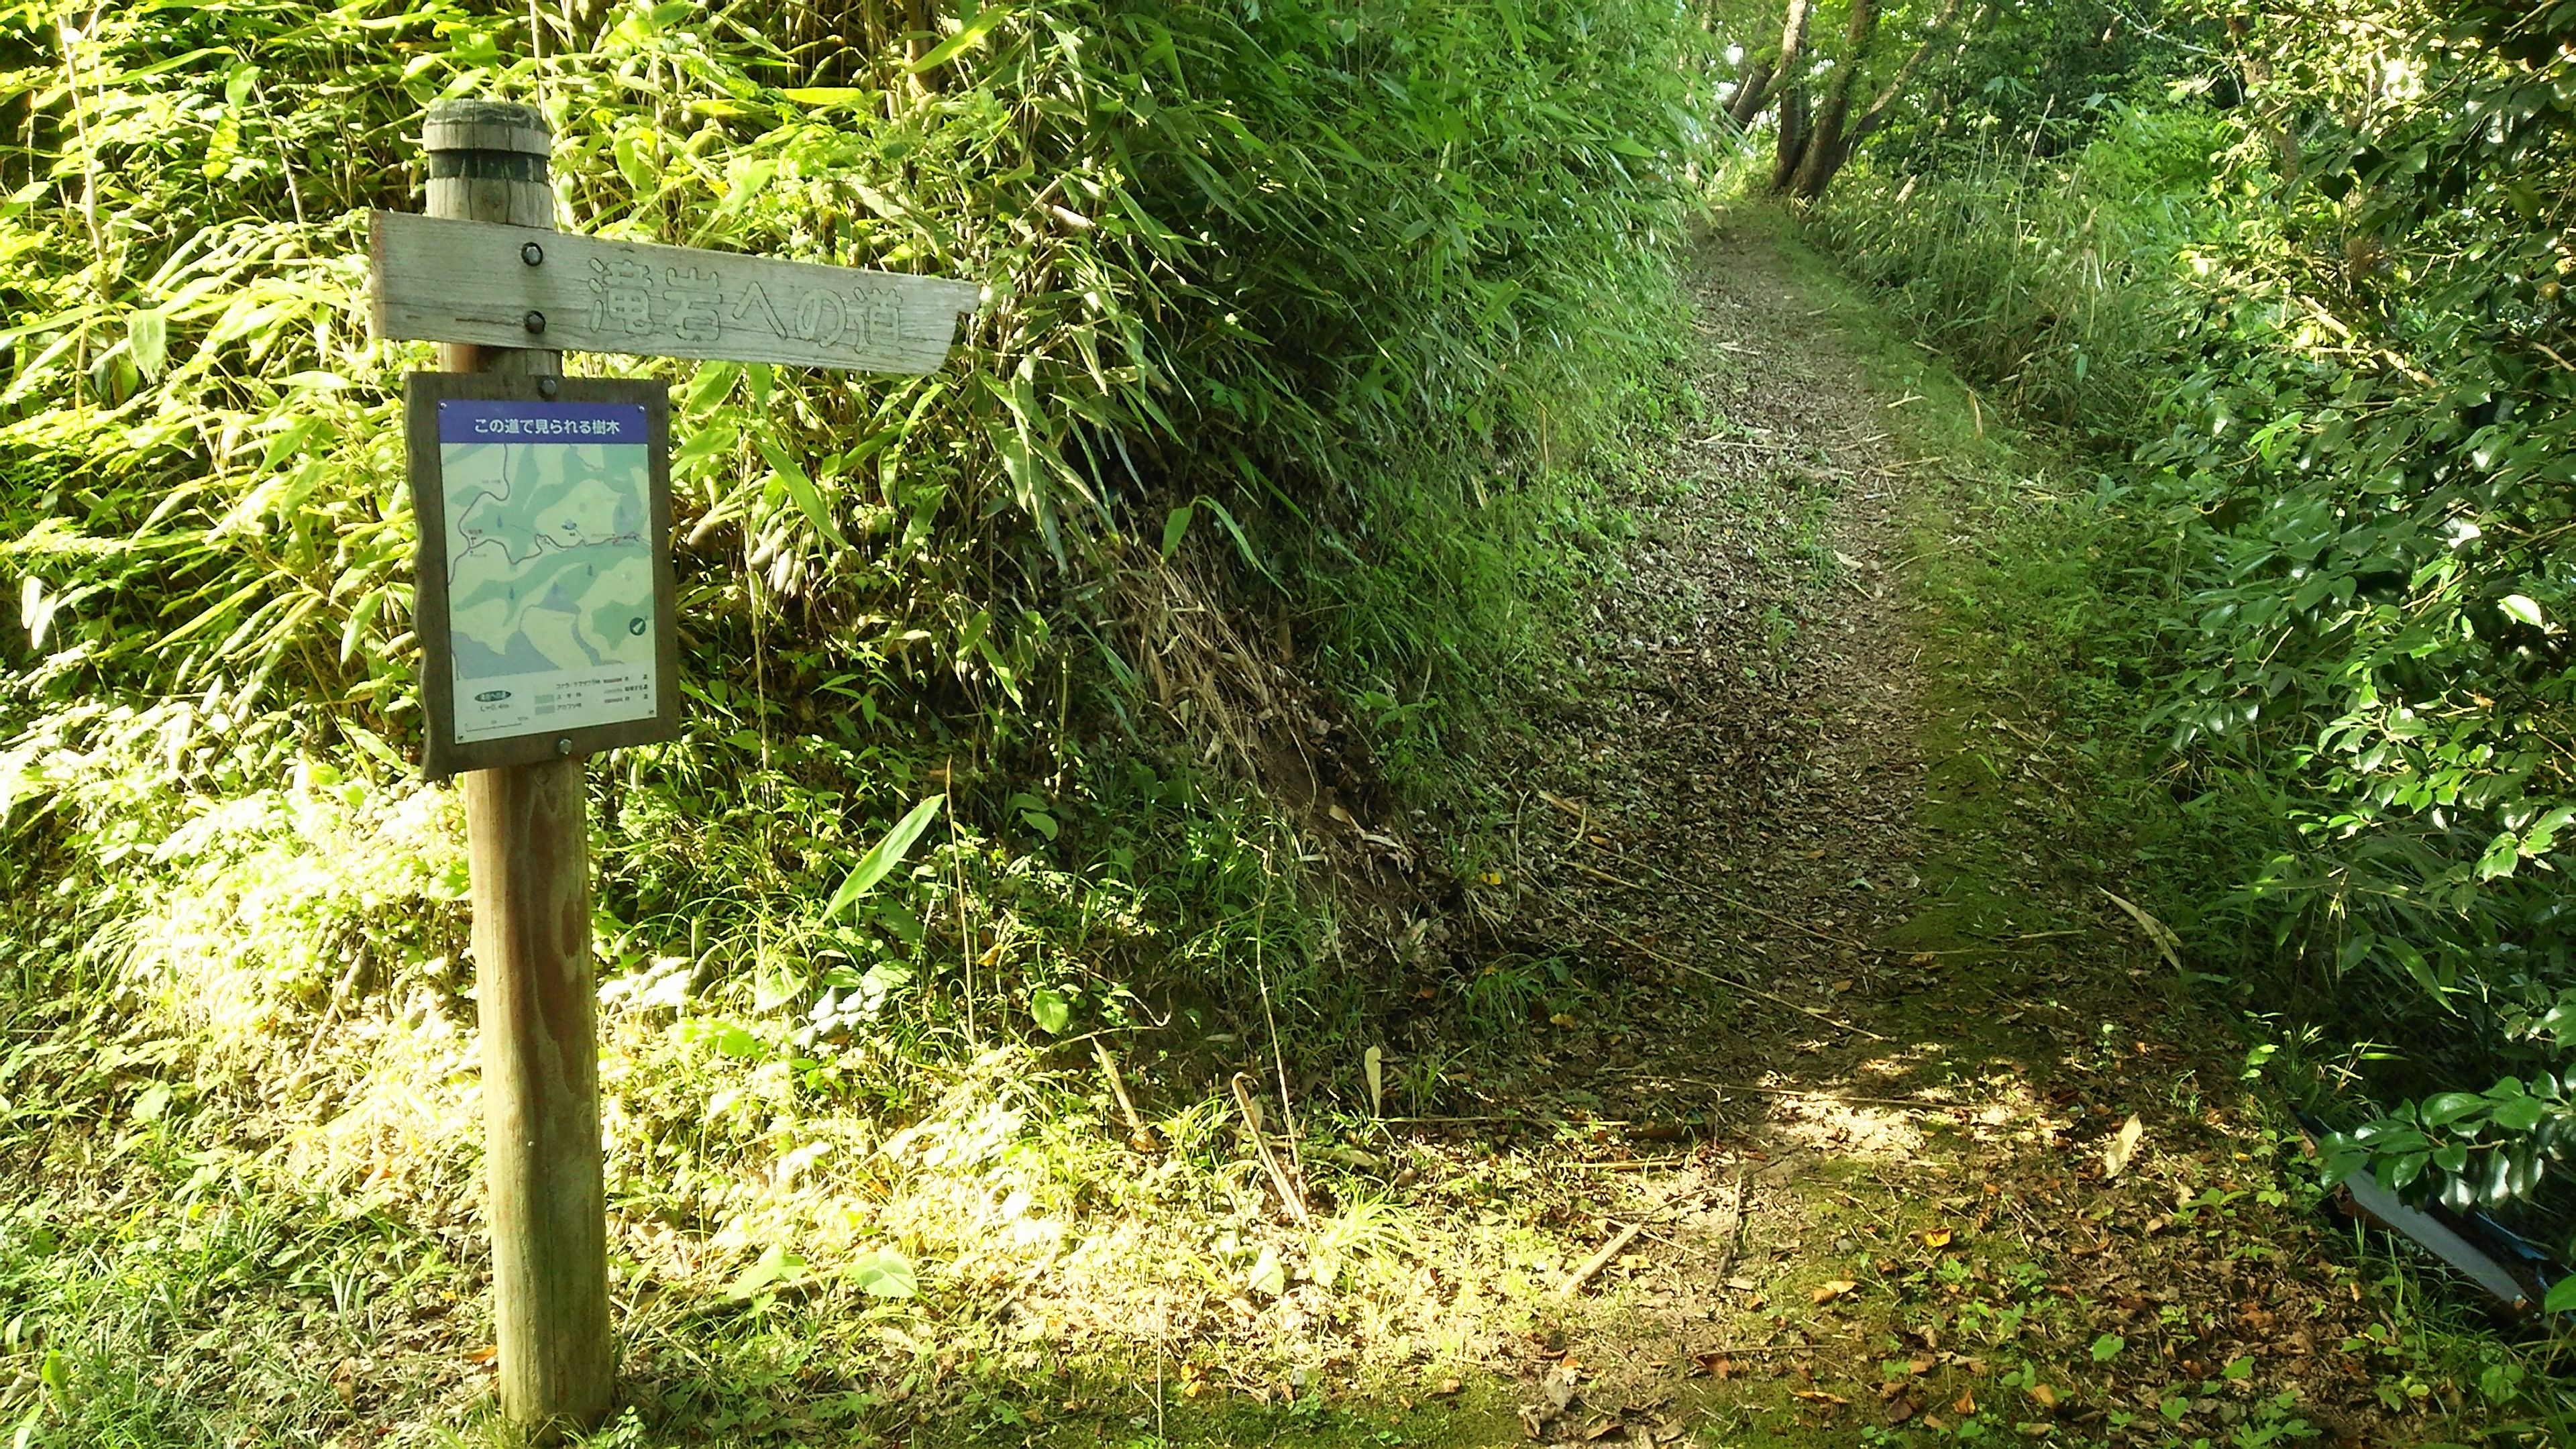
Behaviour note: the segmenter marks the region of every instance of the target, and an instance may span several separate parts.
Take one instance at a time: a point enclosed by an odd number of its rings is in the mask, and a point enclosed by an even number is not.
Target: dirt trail
[[[2324,1252],[2325,1234],[2239,1081],[2242,1047],[2175,998],[2171,972],[2064,845],[2075,791],[2054,776],[2044,707],[1979,695],[1981,642],[1923,598],[1974,539],[1949,533],[1961,486],[1899,431],[1900,411],[1972,406],[1918,361],[1925,399],[1890,391],[1890,353],[1911,357],[1762,223],[1723,228],[1703,248],[1696,284],[1715,420],[1674,442],[1627,575],[1602,599],[1594,653],[1515,789],[1521,899],[1487,973],[1616,983],[1557,1013],[1524,1059],[1470,1086],[1486,1111],[1414,1128],[1417,1160],[1436,1164],[1414,1197],[1455,1231],[1438,1276],[1526,1283],[1521,1316],[1489,1310],[1480,1347],[1522,1422],[1462,1438],[1796,1443],[1941,1442],[1965,1428],[2067,1443],[2166,1443],[2253,1433],[2385,1443],[2365,1279]],[[1556,1291],[1582,1244],[1620,1245],[1572,1294]],[[1558,1261],[1524,1252],[1531,1232],[1568,1245]]]

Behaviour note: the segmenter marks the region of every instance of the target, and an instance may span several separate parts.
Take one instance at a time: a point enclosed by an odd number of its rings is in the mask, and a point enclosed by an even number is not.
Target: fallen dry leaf
[[[2105,1180],[2115,1179],[2131,1164],[2143,1135],[2143,1127],[2139,1116],[2131,1114],[2104,1153]]]
[[[468,1351],[464,1356],[467,1362],[478,1364],[489,1364],[497,1358],[497,1346],[488,1344]]]
[[[2103,887],[2101,892],[2135,921],[2164,960],[2178,972],[2184,969],[2179,957],[2180,940],[2163,922],[2133,903]]]
[[[1811,1297],[1814,1303],[1821,1304],[1831,1301],[1853,1291],[1859,1285],[1853,1280],[1833,1280],[1821,1285],[1812,1291]]]
[[[1953,1411],[1962,1416],[1974,1415],[1977,1407],[1971,1390],[1964,1390],[1951,1406]]]
[[[1925,1246],[1936,1249],[1950,1245],[1953,1235],[1949,1228],[1937,1228],[1921,1233],[1921,1239]]]
[[[1791,1389],[1791,1394],[1795,1397],[1812,1402],[1827,1403],[1838,1406],[1847,1406],[1850,1401],[1846,1397],[1823,1390],[1811,1389]]]
[[[2030,1397],[2045,1408],[2055,1408],[2058,1400],[2055,1390],[2047,1383],[2033,1383],[2028,1390]]]

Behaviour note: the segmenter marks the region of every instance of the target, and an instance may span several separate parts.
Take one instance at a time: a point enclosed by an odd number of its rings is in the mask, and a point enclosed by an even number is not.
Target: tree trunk
[[[1860,5],[1855,7],[1854,58],[1836,78],[1835,88],[1811,126],[1802,156],[1786,187],[1790,194],[1809,201],[1821,197],[1860,144],[1884,124],[1911,77],[1957,14],[1961,0],[1946,0],[1927,33],[1858,118],[1846,124],[1859,61],[1866,47],[1865,25],[1875,26]]]
[[[1806,197],[1816,194],[1840,163],[1843,126],[1849,110],[1851,92],[1875,36],[1877,12],[1874,0],[1852,0],[1844,55],[1838,63],[1821,108],[1811,122],[1804,114],[1804,91],[1799,91],[1801,118],[1796,145],[1791,147],[1786,110],[1783,116],[1783,144],[1775,165],[1772,189]]]
[[[1819,197],[1850,152],[1844,131],[1858,64],[1846,64],[1835,78],[1825,100],[1809,128],[1809,134],[1787,188],[1789,194],[1805,200]]]
[[[1805,84],[1801,81],[1788,84],[1779,97],[1779,131],[1771,187],[1774,192],[1786,190],[1803,159],[1809,136],[1808,98]]]
[[[1772,61],[1758,60],[1749,65],[1736,95],[1728,109],[1728,115],[1738,128],[1748,127],[1769,99],[1770,85],[1777,72]]]
[[[1922,41],[1900,66],[1897,72],[1853,125],[1845,142],[1846,152],[1854,148],[1884,124],[1912,74],[1926,58],[1932,47],[1957,14],[1961,0],[1947,0]],[[1961,38],[1962,52],[1967,41],[1992,7],[1981,7],[1978,17],[1972,18]]]
[[[1797,77],[1797,68],[1803,57],[1803,46],[1811,9],[1811,0],[1789,0],[1783,26],[1783,36],[1775,76],[1780,79],[1794,81]]]
[[[1728,111],[1738,127],[1748,127],[1776,96],[1785,96],[1785,89],[1797,81],[1812,0],[1789,0],[1783,23],[1781,48],[1775,61],[1759,62],[1748,71],[1748,79]]]

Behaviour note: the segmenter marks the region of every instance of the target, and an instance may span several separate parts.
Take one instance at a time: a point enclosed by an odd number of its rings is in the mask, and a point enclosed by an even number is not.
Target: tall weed
[[[2093,139],[2069,156],[2044,161],[2030,152],[1988,147],[1947,158],[1937,170],[1893,174],[1873,165],[1854,165],[1811,219],[1811,232],[1859,280],[1874,286],[1921,337],[2016,414],[2115,447],[2135,445],[2155,430],[2145,402],[2191,340],[2186,290],[2175,281],[2196,241],[2222,223],[2209,194],[2223,121],[2215,112],[2148,109],[2116,103]]]
[[[2173,102],[2131,111],[2070,161],[2014,167],[2007,158],[1854,184],[1818,220],[1819,232],[1938,343],[2017,405],[2102,447],[2127,503],[2100,589],[2136,602],[2115,648],[2143,683],[2135,715],[2168,749],[2170,792],[2213,845],[2169,883],[2199,904],[2198,963],[2231,975],[2259,1008],[2326,1023],[2348,1043],[2378,1042],[2360,1084],[2387,1112],[2336,1145],[2337,1172],[2376,1156],[2389,1179],[2467,1206],[2564,1191],[2553,1175],[2576,1131],[2576,955],[2558,875],[2576,802],[2568,745],[2576,724],[2563,638],[2570,596],[2566,487],[2576,427],[2566,286],[2576,191],[2540,163],[2576,133],[2564,55],[2536,48],[2517,13],[2465,11],[2448,30],[2414,12],[2364,5],[2383,47],[2365,61],[2316,28],[2290,21],[2235,33],[2252,91],[2223,111],[2178,76]]]
[[[1150,899],[1149,877],[1188,879],[1203,852],[1283,859],[1225,782],[1173,757],[1138,680],[1173,643],[1125,607],[1179,549],[1213,580],[1212,606],[1286,621],[1280,641],[1426,781],[1452,722],[1544,627],[1531,587],[1597,530],[1563,460],[1657,389],[1655,329],[1695,129],[1681,93],[1694,39],[1652,4],[1047,5],[945,18],[925,34],[881,6],[631,4],[538,11],[368,0],[338,8],[140,3],[70,20],[32,2],[1,9],[0,292],[11,300],[0,408],[0,568],[21,605],[0,705],[0,802],[18,891],[136,872],[182,886],[168,842],[318,766],[369,798],[400,799],[420,730],[396,396],[427,350],[365,336],[363,214],[415,205],[418,116],[441,95],[515,94],[548,111],[564,224],[585,231],[976,278],[988,298],[941,374],[893,380],[576,357],[574,363],[672,377],[689,733],[600,772],[602,938],[618,961],[884,951],[905,958],[905,995],[989,957],[978,992],[1015,1023],[1058,973],[1004,948],[1022,914],[985,897],[1025,855],[1072,894]],[[862,849],[924,793],[946,795],[961,822],[933,868],[896,880],[860,923],[817,933],[816,908]],[[422,898],[409,925],[339,924],[390,980],[454,925],[454,904]],[[1202,893],[1157,906],[1166,924],[1300,891],[1288,871],[1241,888],[1221,869]],[[170,938],[114,886],[79,894],[80,932]],[[1220,967],[1232,951],[1154,958],[1181,979]]]

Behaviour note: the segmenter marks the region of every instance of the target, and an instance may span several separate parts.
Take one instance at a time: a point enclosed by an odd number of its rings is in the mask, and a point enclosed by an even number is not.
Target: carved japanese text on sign
[[[943,279],[583,237],[491,224],[376,213],[371,234],[375,278],[374,325],[380,337],[756,361],[898,373],[923,373],[939,367],[954,337],[958,315],[977,306],[977,286]]]
[[[719,272],[699,267],[657,267],[629,258],[590,258],[590,328],[644,343],[640,350],[652,350],[649,340],[665,335],[691,345],[717,347],[731,337],[774,342],[791,340],[829,349],[846,342],[861,349],[887,349],[922,343],[923,336],[906,332],[901,293],[892,285],[864,284],[848,288],[782,292],[784,307],[758,279],[728,290]]]

